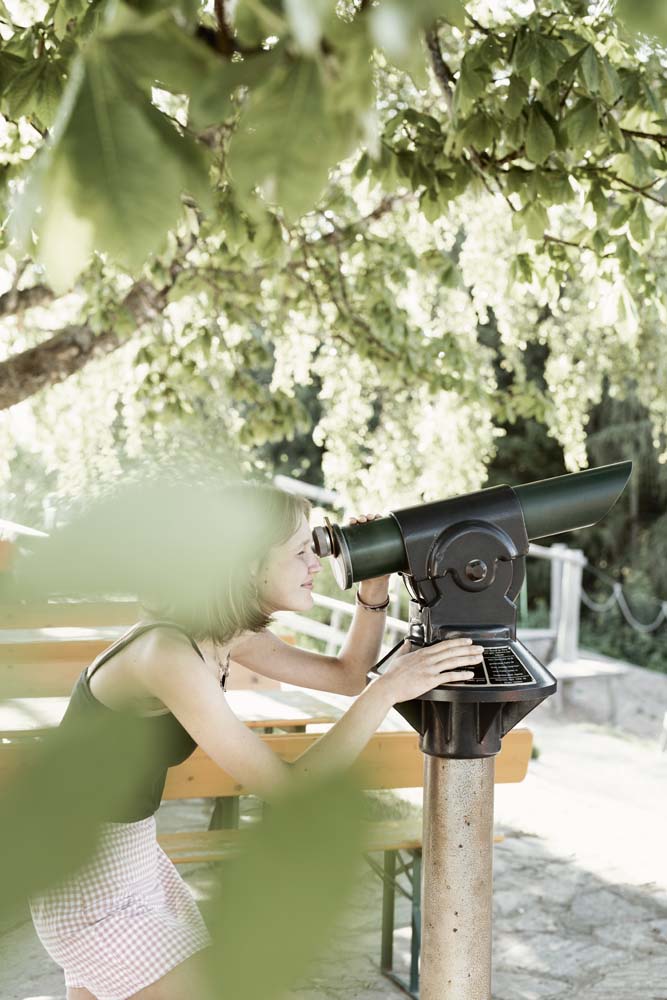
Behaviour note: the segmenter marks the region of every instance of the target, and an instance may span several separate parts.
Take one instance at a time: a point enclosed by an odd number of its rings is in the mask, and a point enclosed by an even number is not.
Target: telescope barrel
[[[481,510],[479,502],[488,494],[489,509],[493,510],[491,499],[499,487],[464,496],[451,498],[420,506],[369,522],[344,526],[328,524],[313,529],[314,549],[320,557],[333,556],[334,575],[340,587],[346,590],[355,582],[396,572],[409,572],[409,561],[398,515],[416,512],[425,525],[435,526],[441,518],[451,523],[452,513],[460,511],[460,521],[465,523],[469,509]],[[622,462],[615,464],[513,487],[513,492],[521,508],[529,541],[591,526],[608,513],[624,490],[632,470],[632,462]]]
[[[564,532],[589,527],[601,520],[614,505],[622,493],[629,479],[632,469],[632,463],[628,461],[514,487],[514,491],[520,501],[529,540],[535,540]]]
[[[313,532],[314,548],[319,557],[334,556],[333,568],[336,581],[342,589],[347,589],[353,582],[407,570],[408,566],[404,542],[399,526],[393,517],[389,516],[368,522],[341,527],[327,523],[327,527],[316,527]]]

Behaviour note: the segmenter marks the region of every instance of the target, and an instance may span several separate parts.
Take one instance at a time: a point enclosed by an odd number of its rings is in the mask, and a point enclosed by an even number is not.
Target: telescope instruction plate
[[[460,682],[466,686],[505,687],[535,683],[535,679],[509,646],[485,647],[483,656],[484,662],[474,666],[475,676],[471,680]]]

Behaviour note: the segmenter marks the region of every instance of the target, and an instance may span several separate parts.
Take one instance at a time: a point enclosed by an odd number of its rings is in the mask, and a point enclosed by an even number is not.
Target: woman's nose
[[[313,574],[320,572],[322,568],[320,559],[316,556],[315,556],[309,567],[309,571]]]

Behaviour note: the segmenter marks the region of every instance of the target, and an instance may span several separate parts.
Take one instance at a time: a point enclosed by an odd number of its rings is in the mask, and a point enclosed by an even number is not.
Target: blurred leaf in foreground
[[[57,730],[39,745],[22,742],[3,746],[0,756],[0,802],[2,813],[0,828],[0,919],[13,912],[28,896],[54,885],[83,865],[94,852],[100,822],[122,810],[129,803],[145,776],[145,767],[150,763],[150,747],[139,726],[128,726],[120,714],[116,714]]]
[[[130,270],[138,269],[148,254],[163,245],[166,227],[174,225],[182,212],[181,195],[186,191],[204,205],[208,199],[208,162],[204,151],[191,137],[181,133],[152,103],[150,81],[141,80],[133,59],[137,46],[146,45],[146,60],[153,74],[169,75],[167,67],[172,64],[171,75],[180,87],[198,70],[203,74],[210,58],[205,49],[174,31],[168,13],[142,20],[120,4],[115,20],[88,43],[82,55],[73,63],[50,141],[44,148],[25,194],[18,203],[17,233],[28,246],[32,227],[39,234],[39,254],[53,288],[66,291],[87,263],[92,251],[104,251]],[[162,50],[158,66],[155,49]]]
[[[201,621],[202,612],[219,593],[229,593],[228,587],[247,587],[249,562],[264,557],[275,534],[271,498],[258,491],[229,485],[221,474],[219,484],[184,484],[162,479],[124,485],[81,509],[47,538],[32,540],[15,562],[14,573],[5,588],[4,602],[38,601],[57,596],[88,598],[116,595],[141,597],[151,607],[173,615],[182,623]]]
[[[336,776],[317,783],[303,781],[288,797],[270,810],[265,820],[247,835],[247,850],[222,870],[219,889],[211,903],[211,915],[207,917],[215,943],[209,954],[209,970],[214,987],[213,996],[225,995],[238,1000],[273,1000],[297,983],[333,933],[336,922],[357,883],[363,843],[362,822],[362,795],[349,776]]]
[[[617,9],[617,16],[632,29],[656,36],[667,44],[667,5],[661,0],[618,0]]]

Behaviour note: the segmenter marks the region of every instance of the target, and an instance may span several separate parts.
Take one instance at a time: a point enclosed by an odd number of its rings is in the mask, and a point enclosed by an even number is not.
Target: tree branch
[[[42,389],[57,383],[77,372],[91,360],[109,354],[127,341],[129,336],[118,332],[113,326],[97,334],[89,325],[68,325],[39,345],[14,355],[0,363],[0,410],[6,409],[22,401]],[[168,287],[157,289],[145,282],[138,282],[132,288],[118,308],[118,314],[128,314],[138,327],[161,314],[166,304]]]
[[[445,97],[449,113],[453,115],[454,90],[456,85],[456,80],[451,70],[444,60],[439,42],[437,27],[435,24],[426,34],[426,42],[431,58],[431,65]]]
[[[50,303],[54,298],[54,294],[51,289],[44,285],[39,284],[29,288],[19,289],[13,288],[0,296],[0,317],[3,317],[20,314],[32,308]]]
[[[408,201],[414,197],[414,192],[409,191],[404,194],[398,195],[388,195],[381,199],[376,208],[364,216],[339,228],[333,227],[331,231],[319,236],[315,239],[305,239],[306,243],[313,246],[335,242],[354,234],[371,222],[375,221],[394,209],[395,205]]]
[[[667,148],[667,135],[659,133],[651,133],[643,131],[624,128],[621,129],[622,134],[630,137],[642,139],[655,142],[663,148]]]

